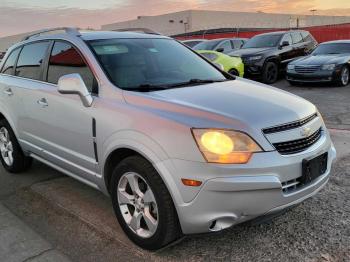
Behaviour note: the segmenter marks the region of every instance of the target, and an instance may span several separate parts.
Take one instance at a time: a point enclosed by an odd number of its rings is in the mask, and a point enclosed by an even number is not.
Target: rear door
[[[291,33],[291,34],[293,42],[293,46],[295,58],[296,57],[304,56],[305,54],[305,50],[306,46],[302,36],[301,33],[302,32],[295,32]]]
[[[286,33],[282,38],[280,44],[282,45],[283,42],[288,42],[289,44],[289,46],[287,46],[281,47],[280,57],[281,59],[281,63],[282,67],[285,67],[295,56],[295,51],[293,47],[293,43],[292,38],[290,33]]]

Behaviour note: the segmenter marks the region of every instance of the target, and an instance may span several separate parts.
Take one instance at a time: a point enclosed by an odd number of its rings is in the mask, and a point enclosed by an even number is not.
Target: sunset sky
[[[61,26],[77,26],[83,28],[89,27],[98,28],[103,24],[134,19],[140,15],[155,15],[191,9],[214,10],[237,11],[254,12],[258,11],[280,13],[287,13],[310,14],[310,9],[317,9],[316,14],[329,15],[350,15],[350,0],[239,0],[135,0],[52,0],[0,0],[0,36],[12,35],[14,34],[36,30],[42,28]]]

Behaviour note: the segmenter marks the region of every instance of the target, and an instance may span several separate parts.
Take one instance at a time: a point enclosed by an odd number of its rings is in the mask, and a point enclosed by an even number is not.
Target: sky
[[[99,29],[101,25],[111,23],[135,19],[137,16],[146,15],[156,15],[191,9],[252,12],[290,13],[303,14],[310,14],[310,9],[317,9],[316,14],[325,15],[350,15],[350,0],[92,0],[0,0],[0,36],[12,35],[40,29],[61,26],[76,26],[82,28],[92,28]]]

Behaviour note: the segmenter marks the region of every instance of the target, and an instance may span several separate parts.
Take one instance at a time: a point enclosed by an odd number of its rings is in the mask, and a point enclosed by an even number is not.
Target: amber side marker
[[[186,186],[198,187],[201,186],[202,182],[200,181],[188,179],[181,179],[183,184]]]

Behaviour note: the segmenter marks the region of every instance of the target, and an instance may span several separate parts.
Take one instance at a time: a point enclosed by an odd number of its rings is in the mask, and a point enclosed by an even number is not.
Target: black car
[[[229,39],[225,38],[223,39],[218,39],[201,42],[193,47],[194,50],[210,50],[220,52],[227,54],[242,47],[248,39],[244,38],[237,38]]]
[[[349,84],[350,74],[350,40],[340,40],[336,41],[326,42],[321,44],[308,56],[296,60],[288,64],[287,73],[287,80],[292,84],[296,84],[304,82],[332,82],[341,86],[345,86]]]
[[[247,41],[240,50],[229,53],[230,56],[240,56],[242,59],[245,66],[245,74],[248,78],[261,79],[264,83],[271,84],[278,80],[279,73],[285,70],[288,63],[294,59],[308,54],[317,46],[317,42],[309,32],[300,30],[295,30],[291,31],[284,31],[261,34],[254,37]]]

